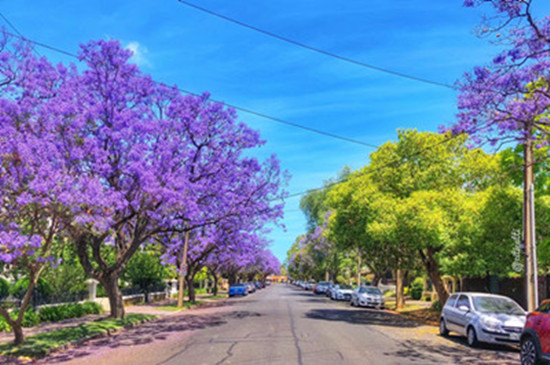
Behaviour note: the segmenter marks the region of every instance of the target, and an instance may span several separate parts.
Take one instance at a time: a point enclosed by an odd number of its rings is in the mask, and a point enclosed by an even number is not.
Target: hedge
[[[86,302],[84,303],[72,303],[43,307],[38,312],[32,309],[29,309],[25,312],[22,323],[22,327],[31,327],[36,326],[43,322],[56,322],[72,318],[76,318],[92,314],[102,314],[102,307],[98,303],[92,302]],[[0,332],[7,332],[11,331],[11,327],[7,322],[4,317],[0,317]],[[18,315],[18,310],[14,310],[11,315],[15,317]]]

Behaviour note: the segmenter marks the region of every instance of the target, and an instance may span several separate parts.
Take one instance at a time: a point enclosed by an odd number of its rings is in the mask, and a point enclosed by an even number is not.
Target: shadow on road
[[[76,358],[81,358],[99,351],[125,346],[136,346],[150,343],[154,341],[166,339],[170,333],[201,329],[222,325],[228,322],[224,318],[217,316],[203,316],[193,315],[177,316],[171,316],[155,321],[143,324],[138,327],[125,330],[118,334],[95,340],[90,341],[82,345],[57,354],[55,353],[40,361],[36,364],[57,364],[72,360]],[[236,318],[242,318],[247,315],[237,312]]]
[[[333,309],[313,309],[306,313],[306,318],[328,321],[340,321],[358,325],[374,325],[396,327],[413,328],[422,326],[422,324],[413,320],[406,319],[400,316],[390,313],[375,310]]]
[[[400,343],[400,350],[393,352],[387,352],[386,355],[392,358],[402,358],[412,362],[423,363],[437,363],[443,356],[447,364],[487,365],[505,365],[512,364],[517,365],[519,360],[518,350],[511,347],[503,346],[493,346],[488,345],[478,349],[474,349],[466,346],[456,346],[456,344],[465,344],[461,337],[449,337],[450,342],[447,344],[437,344],[432,342],[417,340],[406,340]],[[487,349],[495,351],[486,351]]]

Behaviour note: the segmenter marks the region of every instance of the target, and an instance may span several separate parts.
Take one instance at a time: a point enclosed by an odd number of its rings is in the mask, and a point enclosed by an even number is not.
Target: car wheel
[[[521,365],[541,365],[540,355],[539,355],[535,341],[532,337],[526,337],[521,342],[520,349],[521,349],[520,353]]]
[[[477,347],[479,344],[477,337],[477,336],[473,327],[469,327],[467,333],[467,342],[470,347]]]
[[[350,300],[350,306],[354,306],[354,304],[353,300],[354,299]]]
[[[449,332],[446,326],[444,318],[441,318],[440,320],[439,331],[440,335],[445,337],[448,336]]]

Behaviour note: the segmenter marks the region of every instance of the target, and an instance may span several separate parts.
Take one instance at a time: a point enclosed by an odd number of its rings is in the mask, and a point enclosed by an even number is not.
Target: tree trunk
[[[329,272],[328,269],[325,269],[325,281],[326,281],[328,282],[330,278],[329,276]]]
[[[16,322],[9,324],[13,327],[12,328],[14,335],[14,345],[18,346],[23,344],[24,340],[24,336],[22,327],[20,323],[14,323]]]
[[[405,308],[404,307],[405,302],[404,295],[404,288],[403,281],[404,277],[402,269],[397,269],[396,276],[396,308],[397,310]]]
[[[442,280],[439,266],[434,257],[434,253],[432,248],[428,248],[425,254],[423,250],[419,250],[420,255],[425,266],[429,277],[437,293],[440,302],[443,306],[448,298],[449,294]]]
[[[194,272],[190,272],[188,276],[186,278],[187,286],[188,290],[188,294],[189,302],[194,303],[195,303],[196,299],[195,293],[194,282],[194,276],[195,276]]]
[[[118,275],[112,274],[113,275],[106,276],[100,279],[101,284],[103,285],[107,294],[109,298],[110,308],[110,317],[120,319],[124,318],[125,314],[124,305],[121,291],[118,285]]]
[[[212,289],[212,293],[214,296],[217,295],[218,291],[218,278],[216,274],[214,272],[213,276],[214,284]]]
[[[236,283],[236,274],[231,273],[231,274],[228,275],[228,284],[231,285],[232,285]]]
[[[378,286],[379,283],[381,279],[382,275],[378,272],[374,272],[374,276],[371,285],[374,286]]]

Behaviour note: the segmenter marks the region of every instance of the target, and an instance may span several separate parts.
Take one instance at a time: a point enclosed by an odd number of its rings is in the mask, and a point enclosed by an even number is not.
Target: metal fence
[[[34,289],[29,305],[34,308],[44,305],[54,304],[83,301],[88,299],[88,291],[71,292],[53,293],[42,293]],[[26,291],[20,291],[20,292],[11,294],[0,298],[1,305],[8,307],[20,307]]]

